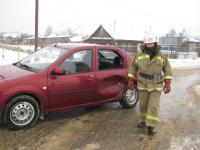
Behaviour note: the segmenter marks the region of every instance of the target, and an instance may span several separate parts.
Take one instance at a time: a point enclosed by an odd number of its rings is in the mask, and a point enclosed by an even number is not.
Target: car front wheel
[[[29,127],[34,125],[37,121],[39,117],[40,111],[39,106],[36,100],[32,97],[28,95],[19,95],[21,96],[17,96],[12,99],[8,103],[6,106],[5,111],[5,121],[9,128],[14,129],[20,129]]]
[[[122,107],[127,109],[130,108],[134,107],[137,103],[138,101],[138,96],[137,89],[135,88],[132,90],[128,89],[127,85],[124,89],[123,94],[123,96],[120,102],[120,103]]]

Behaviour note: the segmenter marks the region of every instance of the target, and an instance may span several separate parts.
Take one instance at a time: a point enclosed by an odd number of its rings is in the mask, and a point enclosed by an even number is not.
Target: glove
[[[133,90],[136,86],[137,85],[137,81],[133,79],[128,79],[128,89]]]
[[[163,89],[165,94],[169,93],[171,89],[171,80],[167,80],[163,81],[165,82],[164,88]]]

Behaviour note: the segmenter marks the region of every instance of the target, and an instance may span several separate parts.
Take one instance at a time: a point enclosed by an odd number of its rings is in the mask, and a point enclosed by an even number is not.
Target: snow
[[[186,137],[185,136],[179,137],[172,137],[170,144],[170,148],[168,149],[173,150],[184,150],[189,149],[187,150],[199,149],[200,138],[199,135],[195,134],[192,134]]]
[[[187,69],[196,68],[200,68],[200,58],[196,58],[198,59],[169,59],[170,63],[172,67],[172,68],[179,69]]]
[[[62,38],[69,37],[69,35],[62,35],[54,33],[52,34],[51,34],[47,37],[50,38]]]
[[[193,42],[200,43],[200,40],[197,39],[193,37],[191,37],[187,40],[190,42]]]
[[[35,46],[33,45],[21,45],[20,43],[19,48],[19,49],[23,51],[24,52],[28,52],[26,53],[30,52],[32,52],[30,53],[34,52],[34,50]],[[18,49],[18,45],[10,45],[6,44],[8,45],[3,45],[9,47],[9,49],[14,49],[12,50],[17,49]],[[37,48],[40,49],[40,47]],[[0,50],[1,52],[1,48]]]
[[[17,38],[19,34],[17,33],[5,33],[7,34],[3,34],[4,39],[5,38],[8,37]]]
[[[0,65],[12,64],[12,63],[16,62],[20,60],[29,55],[29,54],[21,52],[19,54],[19,60],[18,59],[18,52],[16,51],[8,50],[4,50],[5,51],[3,53],[3,50],[3,49],[0,48]],[[185,69],[196,68],[200,68],[200,58],[196,58],[198,59],[169,59],[170,63],[172,67],[172,68],[177,69]],[[4,58],[3,59],[3,54],[4,53]]]
[[[7,50],[4,49],[4,50],[0,48],[0,65],[4,65],[11,64],[18,61],[24,58],[24,57],[28,56],[28,54],[21,52],[19,54],[19,60],[18,59],[18,53],[17,51]],[[3,56],[4,54],[4,58]]]
[[[35,46],[33,45],[19,45],[19,48],[23,50],[24,51],[30,51],[34,52],[34,50]],[[40,48],[39,46],[38,48]]]
[[[74,42],[79,42],[83,41],[83,37],[81,36],[75,36],[69,39],[71,40],[69,41]]]

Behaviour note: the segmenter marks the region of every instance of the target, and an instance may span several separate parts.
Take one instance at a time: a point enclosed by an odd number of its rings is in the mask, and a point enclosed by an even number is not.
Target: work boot
[[[149,135],[153,135],[157,133],[157,131],[155,127],[149,126],[148,129],[148,133]]]
[[[137,127],[139,128],[143,128],[146,127],[146,123],[147,122],[143,121],[139,123],[138,123]]]

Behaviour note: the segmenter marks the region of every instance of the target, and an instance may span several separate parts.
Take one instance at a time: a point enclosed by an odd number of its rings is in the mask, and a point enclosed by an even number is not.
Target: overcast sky
[[[117,34],[124,35],[132,34],[136,37],[142,37],[145,31],[149,31],[150,30],[159,36],[165,34],[169,29],[173,28],[179,31],[185,28],[188,34],[200,36],[200,0],[126,0],[39,0],[40,5],[39,12],[39,31],[40,35],[44,33],[48,25],[52,26],[54,31],[58,31],[67,30],[69,27],[76,32],[84,34],[90,34],[101,24],[107,28],[112,35],[117,36]],[[34,22],[35,0],[0,0],[0,32],[23,32],[34,33]],[[116,22],[115,27],[115,33],[114,30],[114,22]]]

